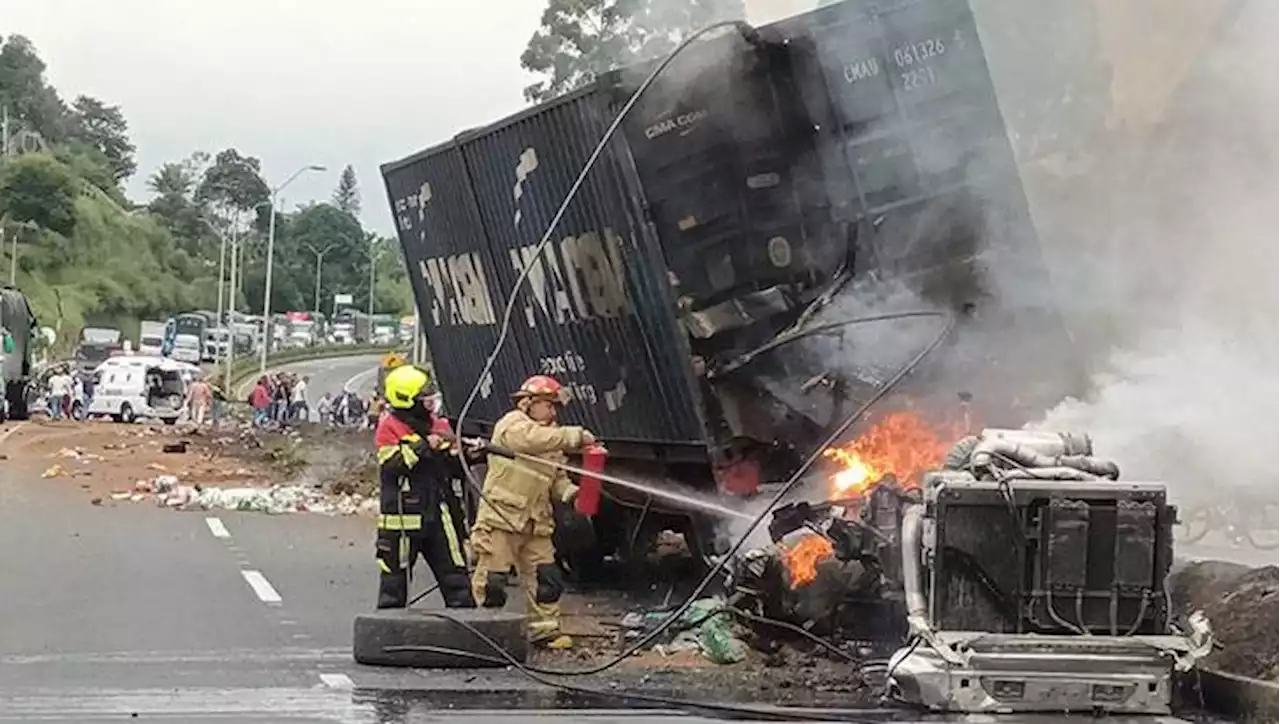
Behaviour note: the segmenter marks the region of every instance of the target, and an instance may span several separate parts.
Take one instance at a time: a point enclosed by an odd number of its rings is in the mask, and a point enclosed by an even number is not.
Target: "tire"
[[[522,663],[526,660],[528,652],[524,615],[496,609],[439,609],[430,611],[411,609],[386,609],[356,616],[353,628],[353,656],[357,663],[380,666],[447,669],[458,668],[494,668],[507,666],[506,661],[490,661],[502,658],[493,648],[457,623],[429,615],[433,613],[442,613],[466,622],[488,637]],[[425,650],[388,650],[389,648],[434,646],[475,653],[486,658],[478,658]]]
[[[22,383],[7,384],[5,392],[8,403],[8,419],[20,421],[29,419],[29,410],[28,401],[26,395],[26,385]]]
[[[136,420],[136,416],[130,404],[128,403],[123,403],[118,417],[118,421],[128,424],[132,424]]]

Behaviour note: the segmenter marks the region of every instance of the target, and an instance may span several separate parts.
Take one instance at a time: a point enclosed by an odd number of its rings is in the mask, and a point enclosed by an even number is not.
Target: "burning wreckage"
[[[1203,618],[1174,619],[1166,588],[1175,515],[1161,484],[1120,482],[1115,465],[1095,457],[1088,436],[998,428],[963,438],[984,424],[1016,428],[1082,388],[1080,367],[1059,315],[973,19],[966,0],[847,0],[760,28],[734,27],[684,47],[655,67],[607,73],[581,89],[389,164],[382,170],[443,401],[460,434],[486,436],[508,407],[507,393],[532,371],[557,376],[571,393],[561,421],[589,427],[609,450],[606,494],[587,518],[558,511],[556,548],[576,575],[585,576],[606,558],[634,560],[661,530],[679,531],[696,557],[724,562],[720,523],[766,493],[771,481],[801,474],[827,431],[870,421],[869,409],[893,410],[846,445],[820,453],[839,470],[820,501],[796,501],[772,514],[771,543],[729,560],[734,607],[836,639],[875,640],[900,649],[887,664],[888,678],[899,699],[938,709],[1163,712],[1170,708],[1172,671],[1190,666],[1211,644]],[[370,638],[371,663],[392,663],[377,637]],[[943,436],[924,418],[964,420]],[[691,515],[683,491],[712,502]],[[677,481],[667,486],[627,486],[628,479]]]
[[[905,470],[897,465],[915,455],[908,446],[886,449],[890,457],[876,461],[857,454],[870,436],[830,454],[846,466],[832,478],[831,500],[794,502],[774,511],[768,530],[774,544],[747,552],[736,561],[730,587],[734,604],[768,619],[794,622],[814,634],[901,646],[888,662],[888,692],[899,701],[939,710],[978,712],[1057,710],[1162,713],[1170,711],[1176,672],[1186,672],[1212,649],[1212,635],[1202,613],[1175,622],[1165,581],[1172,563],[1172,526],[1176,517],[1162,484],[1121,482],[1116,464],[1093,456],[1093,443],[1086,434],[990,429],[956,442],[936,470]]]

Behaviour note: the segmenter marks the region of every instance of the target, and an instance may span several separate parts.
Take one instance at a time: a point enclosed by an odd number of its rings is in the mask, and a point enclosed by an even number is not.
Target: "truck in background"
[[[395,343],[399,337],[399,320],[393,315],[381,315],[371,317],[371,343],[376,344],[382,344],[389,345]]]
[[[33,343],[37,330],[37,323],[26,296],[14,287],[0,287],[0,325],[7,329],[13,344],[12,351],[3,353],[3,362],[0,368],[3,372],[3,391],[6,404],[0,410],[6,413],[9,419],[24,420],[29,417],[27,388],[31,380],[33,363],[32,358]]]
[[[81,332],[74,356],[76,367],[82,372],[87,373],[91,372],[110,357],[118,355],[124,351],[125,343],[123,332],[117,328],[97,327],[85,327]]]
[[[166,326],[165,322],[159,321],[141,321],[137,350],[140,355],[149,356],[163,356],[165,332]]]
[[[204,358],[206,330],[212,326],[210,318],[205,312],[189,312],[177,315],[170,319],[166,327],[166,342],[168,349],[168,356],[177,361],[199,365]]]
[[[353,308],[348,307],[339,309],[333,316],[331,327],[331,339],[336,344],[366,344],[372,339],[372,326],[370,316]]]

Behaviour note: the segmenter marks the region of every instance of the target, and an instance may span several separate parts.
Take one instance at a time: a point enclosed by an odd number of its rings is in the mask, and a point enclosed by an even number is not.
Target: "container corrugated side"
[[[497,277],[494,259],[480,225],[462,157],[455,143],[448,143],[383,167],[384,180],[395,218],[424,334],[447,415],[458,414],[498,337],[497,322],[501,298],[486,282]],[[468,417],[480,422],[492,423],[510,408],[508,381],[525,374],[527,366],[513,346],[496,360],[492,379],[485,381]]]
[[[541,236],[611,119],[607,95],[590,87],[457,140],[469,171],[479,217],[497,271],[487,282],[495,303],[508,299],[522,266],[533,263],[527,284],[520,288],[510,344],[526,367],[524,374],[550,373],[567,386],[573,398],[561,420],[584,425],[608,440],[702,447],[704,434],[695,404],[688,358],[676,326],[674,309],[661,256],[646,223],[624,144],[616,143],[601,158],[571,204],[541,256],[531,257]],[[518,376],[497,376],[497,387],[518,385]]]

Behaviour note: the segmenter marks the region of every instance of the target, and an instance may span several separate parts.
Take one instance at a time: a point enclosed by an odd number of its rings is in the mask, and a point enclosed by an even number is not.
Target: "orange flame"
[[[923,473],[939,468],[944,459],[950,445],[934,427],[919,415],[909,412],[895,412],[889,414],[846,446],[824,450],[824,456],[837,462],[843,468],[832,476],[830,498],[835,499],[855,497],[887,475],[893,475],[901,486],[917,486]]]
[[[790,579],[790,585],[792,589],[807,585],[816,580],[818,563],[834,555],[833,546],[827,538],[819,535],[809,535],[802,538],[782,553]]]

